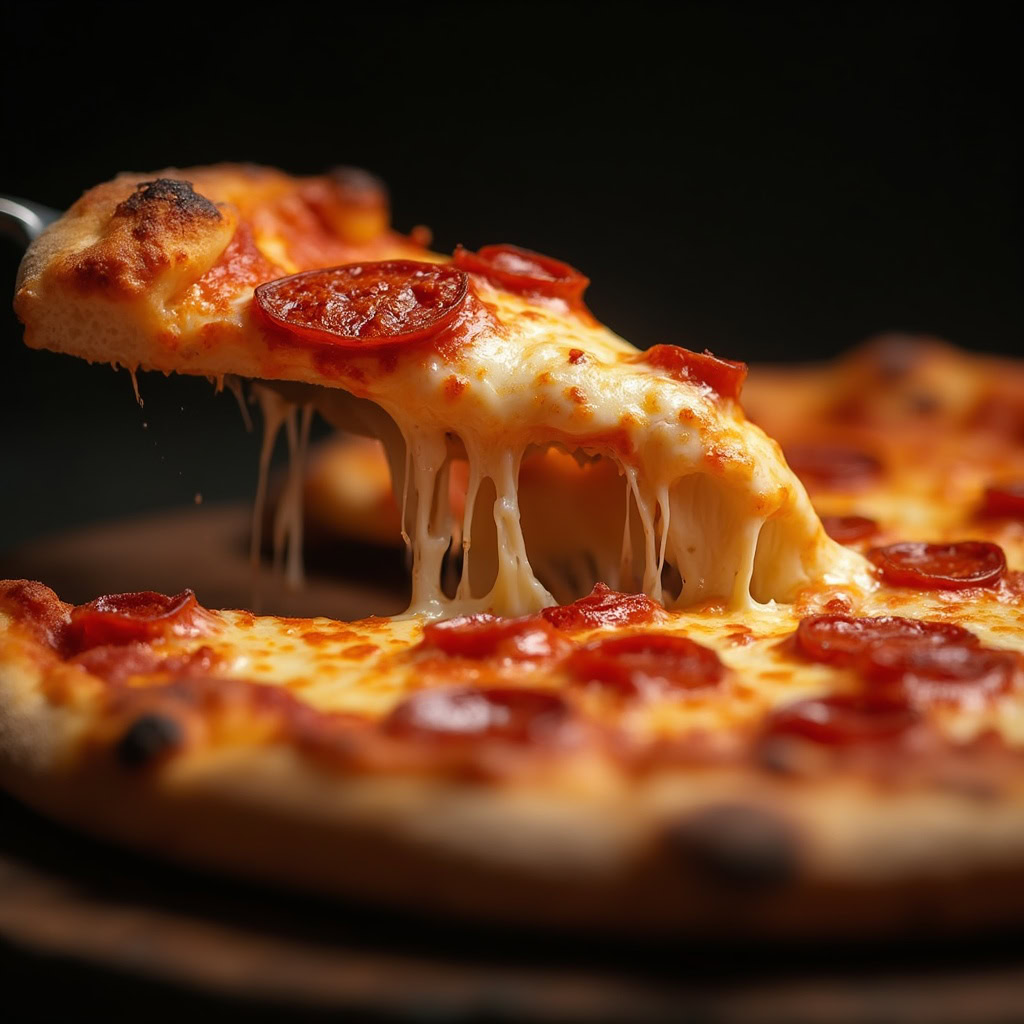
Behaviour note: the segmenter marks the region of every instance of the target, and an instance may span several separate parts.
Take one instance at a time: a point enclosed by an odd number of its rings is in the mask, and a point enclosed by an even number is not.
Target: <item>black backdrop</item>
[[[339,163],[366,165],[391,183],[396,225],[429,224],[439,248],[509,240],[565,258],[589,273],[593,311],[639,345],[670,340],[750,361],[825,357],[882,328],[928,331],[981,350],[1023,351],[1020,36],[1015,23],[985,5],[820,6],[500,5],[292,4],[226,7],[215,4],[57,5],[36,2],[6,9],[0,189],[59,207],[118,171],[234,159],[267,162],[305,173]],[[128,375],[23,348],[10,311],[3,313],[0,358],[0,428],[3,434],[0,546],[60,526],[170,504],[248,495],[253,487],[256,442],[243,434],[233,398],[213,398],[207,382],[143,375],[144,410],[134,405]],[[2,249],[3,279],[12,284],[19,254],[11,245]]]

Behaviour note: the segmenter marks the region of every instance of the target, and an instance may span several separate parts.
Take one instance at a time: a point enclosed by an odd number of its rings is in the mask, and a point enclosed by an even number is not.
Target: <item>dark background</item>
[[[36,3],[6,9],[0,188],[62,209],[87,187],[119,172],[231,159],[265,162],[309,173],[339,163],[366,165],[390,182],[397,227],[429,224],[440,250],[508,240],[567,259],[592,277],[589,303],[597,315],[640,346],[668,340],[750,361],[828,357],[879,329],[923,330],[984,351],[1023,352],[1020,31],[996,6],[777,6],[769,12],[745,6],[380,5],[59,5]],[[207,381],[142,375],[143,410],[134,403],[128,374],[24,348],[11,312],[0,321],[0,426],[3,436],[0,548],[54,528],[162,506],[248,496],[254,487],[257,440],[245,435],[232,397],[214,397]],[[0,239],[3,278],[12,288],[19,252]]]

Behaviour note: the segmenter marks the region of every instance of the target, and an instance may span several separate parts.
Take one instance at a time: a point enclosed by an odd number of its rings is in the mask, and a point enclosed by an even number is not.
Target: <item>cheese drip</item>
[[[858,557],[839,548],[839,559],[814,517],[766,518],[751,514],[747,496],[707,473],[695,472],[658,483],[610,450],[572,453],[574,462],[559,445],[560,459],[538,445],[492,449],[449,430],[428,430],[396,408],[389,411],[336,390],[253,383],[253,392],[263,413],[263,437],[253,527],[252,560],[259,561],[270,456],[282,428],[288,440],[289,467],[273,527],[274,565],[284,567],[290,585],[301,582],[302,485],[313,408],[338,427],[378,436],[386,452],[395,494],[401,497],[402,534],[410,553],[412,593],[408,614],[437,618],[487,611],[518,616],[579,598],[600,580],[622,590],[640,590],[669,607],[680,608],[715,600],[739,608],[790,598],[810,578],[800,552],[819,543],[836,565],[825,582],[842,582],[859,571]],[[456,458],[469,464],[463,516],[457,520],[449,506],[449,473]]]
[[[262,440],[258,466],[258,479],[251,526],[250,561],[255,568],[260,564],[270,465],[277,439],[284,426],[288,448],[288,468],[285,483],[275,513],[272,532],[273,564],[278,571],[283,569],[287,585],[297,589],[303,582],[302,548],[304,519],[303,494],[306,461],[313,411],[311,403],[298,404],[279,393],[276,389],[254,382],[251,389],[261,410],[263,422]]]
[[[373,355],[353,356],[335,388],[296,380],[260,384],[291,406],[313,407],[337,428],[380,438],[386,453],[410,558],[413,591],[409,612],[432,618],[479,612],[518,616],[585,595],[598,580],[627,591],[640,590],[672,609],[714,603],[730,609],[793,599],[810,582],[838,582],[867,590],[874,585],[862,558],[827,537],[802,485],[785,464],[778,446],[745,418],[739,405],[698,381],[666,374],[606,329],[475,283],[490,310],[457,351],[412,346],[388,363]],[[298,481],[291,476],[279,521],[278,546],[300,534]],[[271,400],[267,429],[289,429],[296,466],[301,463],[302,425]],[[466,461],[464,511],[457,517],[449,506],[449,478],[454,460]],[[303,348],[275,349],[280,358],[305,359]]]
[[[661,473],[657,450],[648,463],[639,452],[628,461],[609,448],[575,449],[576,472],[566,474],[564,453],[560,473],[543,473],[546,446],[489,446],[480,438],[450,429],[429,429],[401,408],[377,406],[333,389],[318,389],[309,400],[333,425],[379,436],[385,446],[395,494],[401,499],[403,534],[411,555],[412,597],[408,613],[433,618],[484,612],[518,616],[583,596],[599,580],[625,590],[640,590],[674,609],[716,600],[733,608],[791,599],[812,577],[807,564],[828,563],[835,582],[864,578],[858,556],[837,546],[825,535],[802,490],[794,490],[789,503],[766,517],[751,511],[749,494],[692,465],[682,474]],[[454,459],[465,459],[468,467],[464,514],[457,521],[449,507],[448,475]],[[462,562],[454,589],[444,582],[459,554]]]

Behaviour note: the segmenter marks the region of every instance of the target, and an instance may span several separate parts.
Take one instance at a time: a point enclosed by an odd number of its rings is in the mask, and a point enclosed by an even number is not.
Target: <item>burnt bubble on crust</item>
[[[227,204],[219,206],[194,190],[191,181],[162,177],[137,183],[118,180],[88,192],[70,212],[84,219],[86,233],[95,233],[95,240],[83,248],[76,248],[56,258],[54,273],[81,291],[133,296],[148,293],[152,299],[155,286],[169,291],[182,288],[202,275],[225,250],[237,223],[237,215]],[[108,203],[114,196],[119,200],[107,218]],[[126,187],[135,189],[125,197]]]
[[[184,732],[180,723],[174,718],[164,714],[154,713],[146,713],[135,720],[116,744],[115,755],[119,763],[130,769],[138,769],[146,767],[165,755],[179,748],[184,742]]]
[[[720,804],[702,808],[671,823],[666,831],[665,840],[670,855],[708,880],[731,887],[755,889],[779,886],[793,881],[799,872],[800,852],[798,838],[793,827],[781,817],[764,809],[743,804]]]
[[[215,204],[205,197],[195,192],[191,182],[179,179],[160,178],[138,183],[135,192],[116,206],[114,216],[133,217],[144,216],[158,204],[168,204],[184,219],[202,219],[221,220],[221,215]]]

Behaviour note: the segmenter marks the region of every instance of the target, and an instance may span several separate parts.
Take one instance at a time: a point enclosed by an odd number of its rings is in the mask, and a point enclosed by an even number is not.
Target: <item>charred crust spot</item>
[[[180,747],[184,740],[184,733],[181,725],[176,719],[160,713],[147,713],[135,720],[118,742],[115,749],[115,755],[120,764],[129,769],[138,769],[146,767],[156,760]]]
[[[224,213],[207,198],[195,192],[190,182],[177,179],[160,178],[135,184],[135,191],[117,204],[95,243],[60,258],[61,270],[81,290],[137,294],[152,286],[159,277],[175,266],[187,271],[190,262],[214,258],[213,248],[219,255],[227,244],[235,215],[226,207]],[[110,195],[111,190],[102,185],[97,191],[98,200]],[[127,183],[119,181],[111,186],[119,197]],[[101,202],[101,212],[107,208]]]
[[[731,887],[758,889],[783,885],[794,880],[798,873],[800,857],[797,837],[791,825],[776,815],[762,809],[740,804],[722,804],[704,808],[670,825],[666,835],[666,844],[672,855],[707,879]]]
[[[116,207],[114,215],[122,217],[133,217],[144,216],[155,208],[156,204],[167,203],[184,219],[202,219],[221,220],[221,214],[215,205],[207,198],[195,192],[191,182],[179,179],[160,178],[138,184],[135,192]]]

